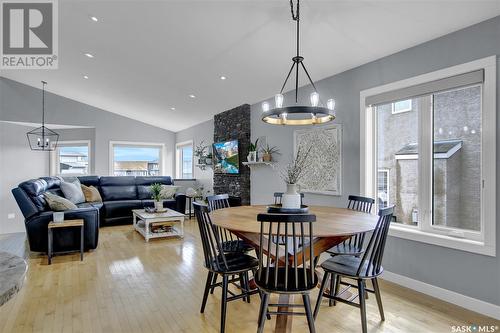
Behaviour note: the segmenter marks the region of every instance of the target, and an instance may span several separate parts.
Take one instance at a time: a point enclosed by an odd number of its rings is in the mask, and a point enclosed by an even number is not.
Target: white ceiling
[[[294,27],[291,20],[288,0],[166,1],[87,1],[59,0],[59,70],[10,70],[1,72],[2,76],[37,87],[42,79],[48,81],[47,90],[100,108],[173,131],[178,131],[211,118],[215,114],[244,103],[254,103],[274,95],[280,87],[289,68],[294,51]],[[450,0],[418,1],[323,1],[303,0],[301,11],[302,53],[313,80],[318,80],[485,20],[500,14],[500,1],[454,1]],[[96,58],[90,59],[83,55],[87,52],[94,54]],[[96,16],[100,22],[93,22],[88,16]],[[227,76],[227,80],[219,80],[220,75]],[[195,99],[190,98],[189,94],[197,95]]]

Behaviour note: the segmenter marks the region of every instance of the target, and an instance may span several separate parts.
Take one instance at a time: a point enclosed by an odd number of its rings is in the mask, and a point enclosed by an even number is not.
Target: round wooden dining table
[[[313,247],[314,254],[317,258],[322,253],[356,234],[368,232],[374,230],[378,219],[377,216],[344,208],[317,206],[309,206],[309,214],[316,214],[316,222],[313,222],[313,234],[314,238]],[[267,206],[261,205],[255,205],[253,206],[244,206],[227,208],[213,211],[211,214],[212,222],[216,225],[227,229],[248,243],[252,245],[258,250],[260,238],[260,222],[256,221],[258,213],[266,213]],[[291,332],[292,322],[292,316],[281,315],[277,315],[276,321],[275,332]],[[279,299],[279,304],[288,304],[293,303],[293,296],[286,294],[280,294]],[[287,307],[277,309],[279,311],[289,311]],[[301,258],[300,253],[296,253],[297,258]]]

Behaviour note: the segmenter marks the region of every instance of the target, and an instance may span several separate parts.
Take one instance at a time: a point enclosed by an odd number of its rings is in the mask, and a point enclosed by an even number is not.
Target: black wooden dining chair
[[[351,255],[358,256],[363,253],[363,245],[365,237],[365,233],[364,233],[354,235],[348,239],[332,248],[327,251],[329,253],[333,256],[338,255]],[[347,208],[358,211],[367,213],[371,213],[372,208],[375,200],[371,198],[353,195],[349,195]]]
[[[274,200],[274,205],[281,205],[282,203],[282,197],[284,193],[285,192],[274,192],[274,196],[273,194]],[[305,193],[300,193],[301,197],[301,205],[303,204],[304,194]]]
[[[360,308],[362,328],[363,333],[367,333],[366,310],[366,293],[369,292],[375,293],[382,322],[385,320],[380,292],[377,277],[383,272],[382,261],[387,236],[394,210],[394,206],[379,209],[379,219],[364,253],[362,257],[352,256],[336,256],[327,260],[320,265],[325,272],[322,281],[319,294],[314,312],[314,318],[316,318],[321,304],[322,297],[324,297],[348,304]],[[335,282],[334,291],[333,295],[325,292],[326,283],[329,278]],[[357,288],[358,292],[348,299],[340,297],[352,287]],[[356,280],[358,284],[342,281],[339,277],[345,277],[351,279]],[[371,280],[373,285],[373,290],[366,288],[365,280]],[[347,286],[343,290],[339,291],[341,285]],[[353,302],[357,298],[359,302]]]
[[[259,268],[257,272],[255,281],[262,294],[258,323],[259,322],[258,332],[263,332],[266,316],[279,314],[292,315],[306,315],[310,332],[315,332],[314,321],[311,308],[309,293],[316,287],[318,280],[315,270],[314,263],[315,256],[313,246],[313,224],[316,220],[316,216],[308,214],[258,214],[257,219],[261,224],[259,245]],[[303,305],[289,304],[269,304],[270,293],[301,294],[305,312],[283,311],[269,311],[269,307],[294,307]],[[281,235],[287,240],[282,246],[271,241],[275,235]]]
[[[214,287],[222,287],[221,313],[220,332],[225,332],[225,325],[227,302],[239,299],[250,299],[250,295],[258,293],[258,289],[252,290],[248,290],[249,271],[256,271],[259,263],[257,259],[241,252],[224,253],[219,232],[211,220],[208,207],[199,203],[194,202],[193,205],[199,228],[203,248],[204,258],[204,265],[208,270],[208,274],[204,291],[200,313],[204,312],[209,292]],[[240,286],[241,294],[235,294],[228,289],[229,283],[233,283],[237,280],[233,276],[239,276],[239,281],[246,281]],[[214,283],[214,275],[222,275],[222,282],[218,283]]]
[[[224,228],[218,228],[220,238],[224,252],[248,252],[253,250],[254,248],[250,245],[245,242],[228,230]],[[206,200],[207,199],[209,211],[212,211],[220,209],[229,208],[229,198],[228,194],[218,194],[220,195],[207,196]]]

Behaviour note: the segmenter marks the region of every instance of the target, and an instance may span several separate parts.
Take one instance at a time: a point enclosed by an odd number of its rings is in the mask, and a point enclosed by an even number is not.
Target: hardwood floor
[[[144,239],[129,226],[107,227],[100,230],[100,243],[98,249],[85,255],[83,263],[79,261],[79,254],[59,256],[54,257],[52,265],[48,266],[46,256],[30,255],[26,282],[19,294],[0,308],[0,332],[217,332],[219,328],[220,290],[209,296],[204,315],[199,313],[206,274],[202,264],[203,256],[196,223],[188,220],[185,225],[185,239],[155,240],[145,243]],[[386,322],[380,322],[375,297],[368,298],[368,332],[451,332],[451,325],[483,324],[500,326],[500,322],[381,280],[381,286],[386,318]],[[361,332],[359,309],[343,304],[330,308],[324,300],[316,322],[317,332]],[[236,300],[228,304],[226,332],[256,332],[259,298],[253,295],[251,304]],[[296,317],[293,321],[293,331],[298,332],[308,331],[305,317]],[[271,332],[274,326],[274,318],[266,323],[266,331]],[[316,300],[317,292],[312,294],[312,303]]]

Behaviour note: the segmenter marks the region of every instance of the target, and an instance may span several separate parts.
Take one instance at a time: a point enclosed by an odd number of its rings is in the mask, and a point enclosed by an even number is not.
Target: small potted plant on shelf
[[[153,183],[150,187],[152,198],[154,200],[155,210],[159,212],[164,211],[163,204],[162,188],[162,184],[157,183]]]
[[[298,185],[299,181],[303,178],[307,169],[308,163],[308,159],[312,146],[308,147],[299,146],[296,154],[288,164],[282,169],[280,173],[281,177],[287,185],[287,192],[283,194],[282,201],[282,208],[289,208],[293,209],[300,208],[301,204],[301,199],[300,194],[298,191]]]
[[[272,155],[275,154],[279,154],[279,149],[275,146],[269,146],[269,144],[268,144],[263,148],[262,149],[262,160],[265,162],[271,162],[272,160]]]
[[[258,137],[255,141],[255,143],[250,142],[249,149],[249,153],[247,157],[247,161],[250,162],[256,162],[257,160],[257,146],[259,138],[258,140]]]
[[[208,149],[208,145],[205,145],[204,140],[203,140],[199,142],[199,144],[195,147],[194,152],[194,154],[197,158],[198,156],[198,164],[204,165],[205,163],[206,165],[206,150]]]

